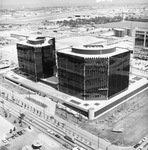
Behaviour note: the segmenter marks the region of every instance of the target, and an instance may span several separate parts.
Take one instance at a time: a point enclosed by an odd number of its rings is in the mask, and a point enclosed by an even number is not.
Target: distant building
[[[110,46],[106,47],[102,45],[85,45],[81,47],[77,47],[70,49],[62,50],[57,53],[58,61],[58,67],[59,91],[61,91],[68,94],[79,98],[85,100],[106,100],[112,97],[118,93],[128,88],[129,82],[129,72],[130,56],[130,52],[127,50],[123,49],[119,49]]]
[[[117,28],[115,28],[114,31],[114,35],[117,37],[124,37],[125,35],[125,29]]]
[[[135,29],[134,44],[134,57],[140,59],[144,60],[148,60],[148,29],[135,28],[137,29]]]
[[[31,37],[33,38],[28,38],[27,40],[17,43],[18,62],[19,66],[19,70],[20,70],[30,75],[32,80],[38,81],[39,80],[37,79],[50,77],[54,75],[55,65],[55,38],[41,37]]]
[[[130,28],[124,27],[125,33],[124,34],[128,36],[132,36],[132,29]]]

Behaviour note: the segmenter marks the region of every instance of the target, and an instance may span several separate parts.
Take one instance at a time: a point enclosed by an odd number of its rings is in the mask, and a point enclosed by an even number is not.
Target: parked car
[[[146,141],[148,137],[144,137],[142,140],[144,143]]]
[[[3,144],[4,143],[7,143],[7,140],[6,139],[2,139]]]
[[[20,135],[16,134],[13,134],[13,136],[18,137]]]
[[[62,145],[68,149],[71,149],[70,145],[69,145],[66,143],[65,143]]]
[[[23,133],[24,132],[20,131],[16,133],[19,135],[22,135]]]
[[[135,145],[134,146],[135,149],[139,147],[141,145],[138,143]]]
[[[58,138],[60,138],[60,135],[56,134],[54,135]]]
[[[15,139],[15,136],[12,136],[12,139]]]
[[[9,147],[11,145],[8,143],[4,145],[6,146],[4,147]]]
[[[11,141],[11,139],[9,138],[5,138],[8,140],[6,141]]]
[[[33,123],[36,122],[32,119],[29,120]]]
[[[47,132],[51,134],[55,133],[52,131],[53,130],[47,129]]]
[[[143,148],[144,147],[139,147],[138,150],[142,150]]]

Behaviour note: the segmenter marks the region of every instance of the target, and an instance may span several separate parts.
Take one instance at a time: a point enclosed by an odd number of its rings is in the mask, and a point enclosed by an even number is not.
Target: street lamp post
[[[111,143],[107,148],[106,146],[106,150],[108,150],[108,148],[113,144]]]
[[[3,108],[4,110],[4,100],[1,101]]]
[[[116,140],[114,141],[107,147],[106,146],[106,150],[110,150],[108,148],[113,144],[118,141],[120,140]]]
[[[45,120],[45,108],[43,106],[43,117]]]
[[[99,138],[99,134],[101,133],[98,133],[98,148],[99,150],[100,143]]]
[[[12,100],[14,100],[14,91],[12,91]]]

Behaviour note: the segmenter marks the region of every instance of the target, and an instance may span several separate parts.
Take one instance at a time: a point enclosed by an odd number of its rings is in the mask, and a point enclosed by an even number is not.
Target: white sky
[[[38,6],[36,5],[40,6],[44,6],[59,5],[67,5],[65,4],[71,5],[75,5],[80,4],[82,5],[85,4],[83,5],[88,4],[95,4],[96,2],[97,1],[97,2],[102,1],[113,1],[113,3],[139,3],[148,2],[147,0],[124,0],[124,1],[122,0],[0,0],[0,8],[2,8],[6,6],[15,6],[13,7],[17,6],[15,7],[20,6]]]

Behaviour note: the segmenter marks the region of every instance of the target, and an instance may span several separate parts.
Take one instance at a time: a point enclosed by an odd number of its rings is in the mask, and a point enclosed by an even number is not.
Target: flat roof
[[[114,28],[114,30],[121,31],[125,31],[125,29],[121,28]]]
[[[70,48],[69,48],[62,50],[58,51],[58,53],[68,54],[70,55],[82,57],[87,58],[94,58],[101,57],[101,58],[105,57],[109,57],[119,54],[129,51],[128,49],[124,49],[117,47],[114,48],[113,44],[112,46],[107,46],[107,47],[103,49],[104,48],[100,49],[102,48],[88,49],[86,48],[81,46],[81,47],[74,48],[77,49],[78,51],[78,49],[82,51],[86,51],[84,52],[89,51],[86,53],[82,52],[82,53],[74,51]],[[95,51],[95,53],[91,53],[92,50],[96,51],[105,50],[105,49],[109,52],[107,53],[101,53],[97,54]],[[113,50],[114,49],[116,50]]]
[[[51,45],[49,41],[53,38],[46,37],[41,39],[40,37],[30,37],[26,40],[24,40],[17,43],[17,44],[21,44],[26,46],[35,47],[41,47]],[[38,42],[38,44],[33,44],[34,42]]]
[[[137,27],[136,26],[135,31],[148,31],[148,28],[143,28]]]
[[[11,79],[17,82],[22,83],[22,85],[26,85],[27,88],[27,85],[30,89],[32,86],[32,89],[36,88],[37,90],[40,89],[39,91],[45,93],[46,93],[46,95],[51,97],[53,98],[57,98],[59,102],[68,104],[75,108],[79,109],[85,112],[88,112],[90,108],[91,109],[93,108],[95,112],[99,110],[100,110],[108,105],[109,105],[114,102],[117,101],[128,94],[145,85],[148,84],[148,80],[145,78],[138,77],[138,79],[135,75],[131,75],[130,77],[130,81],[134,81],[135,82],[130,82],[130,84],[127,90],[124,91],[119,94],[118,94],[112,98],[111,98],[108,100],[89,100],[85,101],[81,99],[75,97],[61,92],[57,90],[51,88],[51,87],[44,84],[40,83],[33,82],[25,78],[19,76],[12,72],[9,72],[6,76]],[[13,78],[16,76],[17,76],[17,79]]]
[[[92,55],[95,54],[93,55],[100,54],[107,54],[115,52],[116,50],[115,46],[107,46],[99,44],[93,45],[89,44],[91,45],[85,45],[77,47],[73,47],[72,50],[72,52],[80,54],[85,54]]]
[[[98,43],[102,43],[107,41],[108,40],[103,38],[97,37],[99,38],[91,36],[86,35],[88,36],[75,36],[69,37],[58,39],[55,40],[57,41],[56,46],[57,50],[60,50],[61,52],[61,49],[64,49],[71,46],[78,47],[76,46],[81,46],[83,42],[83,45],[88,44]]]

